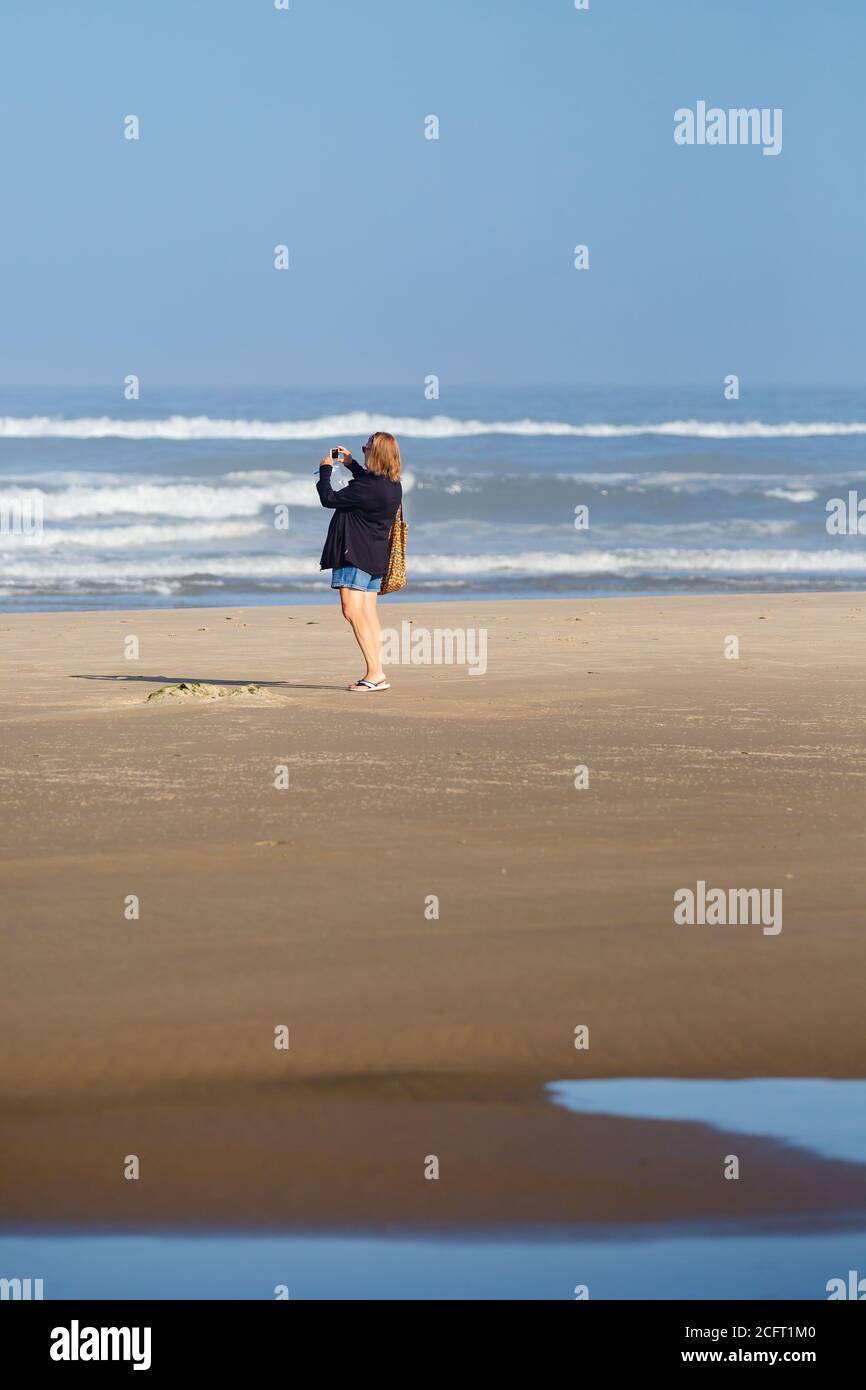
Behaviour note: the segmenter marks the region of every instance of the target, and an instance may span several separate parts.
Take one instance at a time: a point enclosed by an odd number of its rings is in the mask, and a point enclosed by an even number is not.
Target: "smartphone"
[[[335,462],[339,462],[340,458],[340,452],[338,448],[332,448],[330,451],[331,460]]]

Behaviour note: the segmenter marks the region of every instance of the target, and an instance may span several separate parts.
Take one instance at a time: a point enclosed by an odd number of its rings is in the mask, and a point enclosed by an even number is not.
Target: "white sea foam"
[[[411,557],[411,573],[419,576],[458,575],[478,577],[488,573],[512,573],[530,576],[610,574],[631,577],[656,574],[706,573],[751,574],[774,573],[866,573],[866,553],[843,550],[720,549],[707,550],[667,547],[589,550],[578,553],[525,552],[512,555],[495,553],[470,556],[431,555]]]
[[[788,534],[798,527],[794,519],[773,519],[759,520],[737,517],[715,520],[670,523],[646,521],[622,522],[592,522],[592,539],[599,545],[612,545],[618,550],[622,547],[671,545],[679,546],[702,544],[714,548],[732,541],[736,544],[749,540],[760,541],[766,538]],[[553,539],[552,528],[543,524],[532,528],[520,525],[521,535],[533,532],[544,538]],[[569,530],[569,522],[558,529],[560,535]],[[498,529],[491,526],[492,533]]]
[[[0,417],[0,438],[18,439],[37,438],[159,440],[255,440],[264,441],[338,439],[342,436],[369,434],[372,430],[385,430],[407,437],[437,439],[495,435],[572,437],[579,438],[618,438],[647,435],[708,439],[801,438],[866,435],[866,422],[814,421],[790,421],[786,422],[673,420],[657,423],[614,424],[605,422],[580,424],[524,418],[510,421],[487,421],[439,416],[426,418],[377,415],[366,412],[353,412],[304,420],[270,421],[175,415],[160,419],[120,419],[103,416],[65,419],[50,416]]]
[[[781,500],[793,503],[803,503],[815,500],[819,494],[813,488],[807,487],[791,488],[777,487],[765,490],[764,494],[767,498]]]
[[[212,486],[202,483],[134,484],[118,486],[75,486],[52,492],[30,487],[28,494],[42,497],[46,526],[55,521],[126,515],[141,516],[162,516],[180,519],[213,520],[256,516],[264,507],[282,504],[298,507],[316,507],[320,505],[313,478],[287,475],[285,481],[257,486]],[[0,502],[5,497],[13,501],[18,494],[0,492]]]
[[[620,576],[628,578],[684,574],[773,575],[787,574],[842,575],[866,575],[866,552],[843,549],[813,551],[758,549],[715,549],[636,548],[625,550],[587,550],[576,553],[525,552],[513,554],[491,553],[456,556],[438,554],[416,555],[411,558],[410,579],[459,578],[477,579],[495,575],[534,577],[569,576]],[[246,556],[212,557],[197,562],[190,556],[103,562],[93,559],[79,561],[19,556],[0,560],[0,583],[32,584],[59,581],[125,583],[129,581],[190,579],[204,575],[227,579],[288,579],[319,575],[318,561],[307,556]]]
[[[276,470],[265,472],[261,482],[251,484],[235,483],[229,486],[190,481],[107,484],[77,484],[52,491],[37,487],[27,487],[28,496],[41,497],[46,522],[114,516],[161,516],[179,519],[214,520],[256,516],[265,508],[279,504],[316,508],[320,506],[313,473],[292,473]],[[15,501],[21,493],[0,487],[0,500]],[[412,492],[414,477],[407,470],[402,479],[404,494]],[[243,472],[224,476],[244,478]]]
[[[828,487],[827,475],[802,475],[780,480],[780,474],[728,472],[656,470],[643,472],[560,472],[556,474],[556,480],[600,488],[624,487],[627,491],[654,489],[695,494],[712,491],[732,493],[759,491],[769,498],[795,502],[812,501],[818,495],[813,485]],[[866,477],[862,472],[845,470],[846,479],[856,481]],[[514,475],[516,482],[526,485],[526,475]]]
[[[74,469],[44,469],[21,471],[7,471],[3,469],[1,485],[18,484],[28,487],[54,488],[76,486],[104,487],[109,485],[126,486],[142,483],[164,482],[196,482],[195,478],[183,476],[176,473],[170,475],[160,475],[151,470],[125,470],[121,472],[111,472],[93,469],[88,470]]]
[[[255,517],[277,504],[314,509],[320,505],[312,472],[308,475],[279,470],[252,470],[227,473],[212,483],[188,480],[143,482],[118,480],[117,476],[52,488],[27,486],[27,495],[41,498],[46,524],[83,519],[123,517],[162,517],[178,520],[215,521]],[[645,489],[695,494],[717,491],[733,495],[757,491],[769,499],[795,504],[813,501],[819,494],[816,487],[830,488],[829,480],[812,475],[797,476],[778,486],[778,474],[733,474],[659,471],[652,473],[622,472],[608,475],[598,472],[557,473],[556,480],[562,483],[639,492]],[[523,488],[545,484],[543,475],[488,476],[495,505],[495,484],[513,481]],[[0,486],[0,501],[16,502],[21,494],[8,476]],[[410,494],[417,482],[408,469],[403,478],[404,494]],[[845,486],[865,475],[846,472]],[[461,485],[462,492],[478,492],[472,484]],[[835,479],[832,485],[837,491],[843,486]],[[453,482],[446,492],[456,490]],[[427,482],[422,489],[437,485]]]
[[[263,485],[281,484],[286,481],[298,481],[298,474],[279,469],[251,469],[247,470],[237,470],[228,472],[223,475],[224,481],[249,485]],[[343,470],[334,469],[334,474],[338,477]],[[316,481],[311,475],[311,481]]]
[[[193,545],[246,538],[270,530],[266,523],[257,521],[222,521],[181,524],[142,524],[81,528],[46,528],[41,535],[23,536],[0,533],[0,551],[19,551],[24,544],[27,550],[65,547],[69,546],[94,550],[129,550],[157,545],[185,543]]]

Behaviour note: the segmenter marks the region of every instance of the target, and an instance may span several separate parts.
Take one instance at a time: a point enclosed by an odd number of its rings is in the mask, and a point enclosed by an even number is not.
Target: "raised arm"
[[[363,504],[357,488],[351,483],[344,489],[336,492],[331,485],[333,463],[327,455],[320,463],[317,490],[323,507],[339,510],[352,510],[361,509]],[[355,479],[362,477],[366,471],[364,467],[356,462],[344,448],[343,465],[349,469]]]
[[[329,461],[320,463],[319,478],[316,485],[321,503],[324,507],[342,511],[365,510],[369,502],[366,492],[355,480],[342,489],[336,492],[331,485],[332,466]]]

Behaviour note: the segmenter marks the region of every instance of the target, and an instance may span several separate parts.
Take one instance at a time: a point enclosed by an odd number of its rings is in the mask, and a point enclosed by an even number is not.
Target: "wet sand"
[[[3,1220],[129,1221],[134,1199],[144,1220],[351,1222],[351,1214],[401,1223],[633,1219],[716,1212],[719,1202],[754,1209],[850,1205],[860,1180],[851,1166],[789,1158],[781,1184],[778,1146],[766,1146],[752,1192],[718,1180],[718,1137],[696,1126],[591,1119],[554,1111],[539,1095],[543,1081],[577,1076],[864,1076],[863,981],[866,602],[857,594],[436,605],[383,602],[383,623],[487,629],[488,669],[482,677],[453,666],[391,668],[392,691],[356,698],[341,688],[361,672],[353,642],[333,609],[309,608],[0,616],[3,826],[0,835],[3,933],[1,1119],[3,1131]],[[673,892],[700,880],[712,886],[783,888],[784,927],[674,925]],[[146,701],[152,690],[181,681],[263,686],[254,693]],[[443,1149],[453,1184],[423,1182],[423,1156]],[[139,1151],[151,1181],[122,1182],[122,1156]],[[574,1029],[589,1027],[589,1049],[574,1050]],[[724,659],[728,636],[739,637],[740,659]],[[589,767],[589,788],[574,788],[576,766]],[[278,1026],[289,1028],[288,1051],[273,1047]],[[277,767],[289,768],[288,790],[273,787]],[[130,894],[141,902],[137,921],[123,915]],[[128,635],[139,639],[138,660],[123,656]],[[439,897],[438,921],[424,914],[430,895]]]
[[[705,1125],[570,1114],[531,1088],[491,1086],[489,1080],[402,1078],[388,1081],[257,1086],[175,1094],[168,1103],[152,1098],[102,1104],[88,1100],[51,1110],[16,1111],[11,1153],[14,1181],[0,1192],[2,1226],[191,1231],[203,1229],[481,1233],[508,1229],[560,1236],[582,1228],[657,1228],[680,1222],[745,1230],[824,1231],[866,1226],[866,1168],[752,1136],[726,1134]],[[122,1170],[130,1152],[140,1159],[139,1181],[125,1181]],[[732,1154],[740,1161],[739,1180],[724,1177]],[[438,1161],[438,1179],[424,1177],[432,1156]]]

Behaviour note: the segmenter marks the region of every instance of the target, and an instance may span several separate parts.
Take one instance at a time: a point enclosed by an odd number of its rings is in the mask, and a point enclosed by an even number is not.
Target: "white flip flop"
[[[349,693],[362,693],[382,691],[390,688],[390,683],[386,680],[376,684],[369,681],[365,678],[361,678],[348,688]]]

